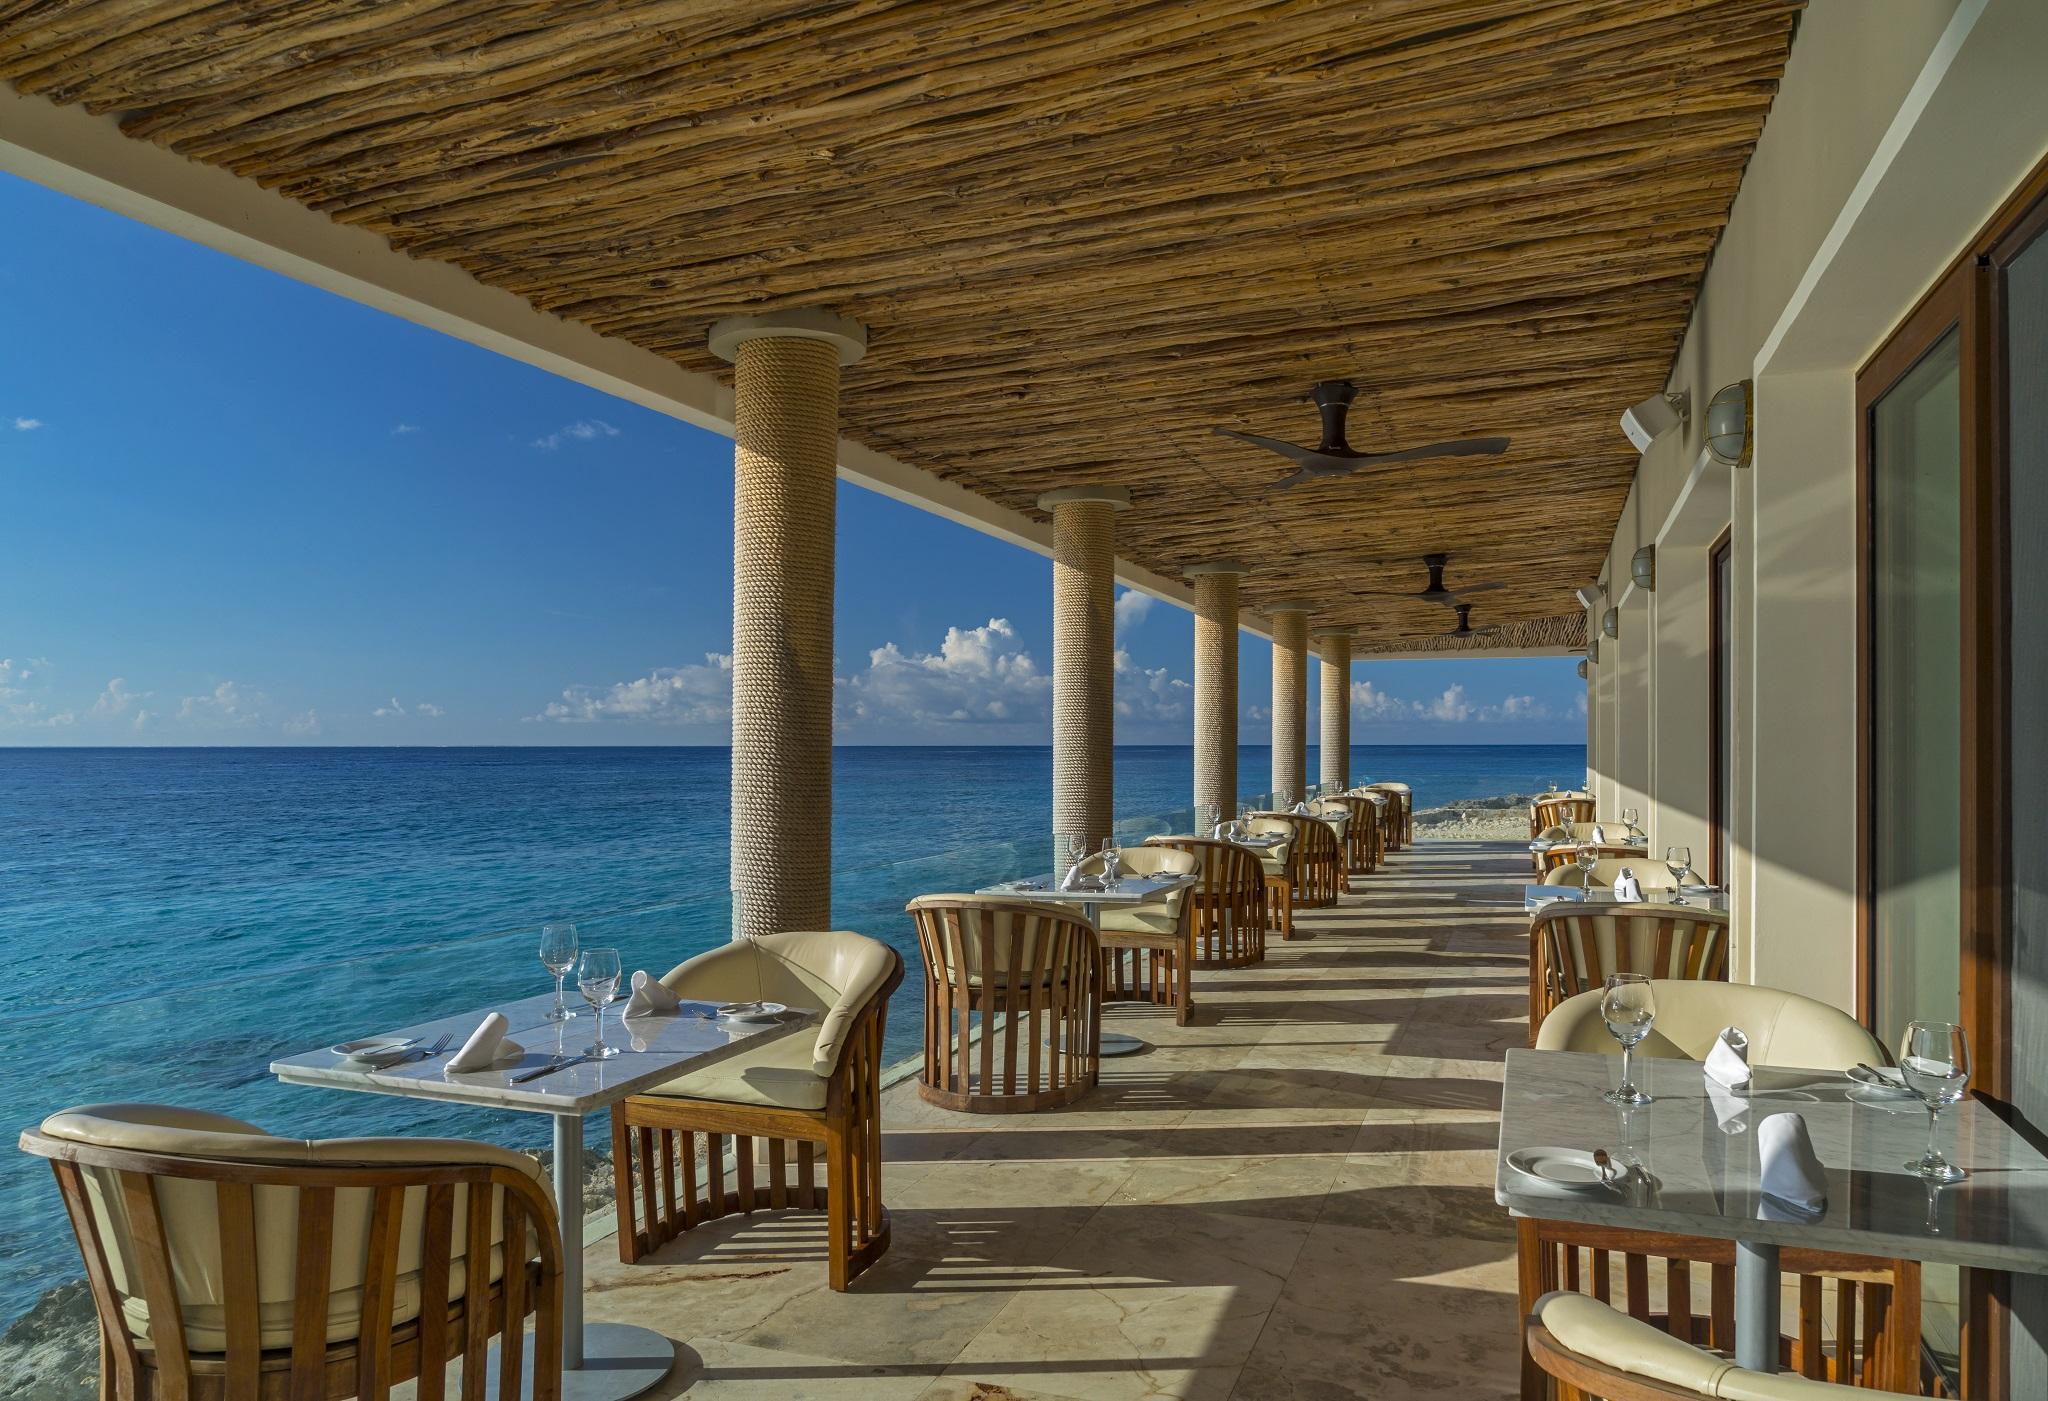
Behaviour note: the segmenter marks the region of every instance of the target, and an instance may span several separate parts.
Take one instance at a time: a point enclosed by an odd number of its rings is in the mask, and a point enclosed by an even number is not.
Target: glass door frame
[[[1709,636],[1708,651],[1710,707],[1709,740],[1709,881],[1726,889],[1732,876],[1723,855],[1724,849],[1732,852],[1730,804],[1733,718],[1729,688],[1733,641],[1728,624],[1733,620],[1732,576],[1733,562],[1733,526],[1724,529],[1707,552],[1709,607]],[[1723,583],[1724,563],[1732,577]]]

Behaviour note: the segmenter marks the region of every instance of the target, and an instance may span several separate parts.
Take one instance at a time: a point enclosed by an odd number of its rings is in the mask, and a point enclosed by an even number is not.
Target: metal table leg
[[[1104,1057],[1127,1056],[1148,1048],[1148,1043],[1135,1036],[1123,1032],[1105,1031],[1099,1036],[1098,1055]],[[1099,929],[1099,905],[1095,902],[1083,902],[1082,910],[1089,923]]]
[[[562,1313],[563,1401],[625,1401],[654,1387],[668,1376],[675,1362],[674,1344],[663,1335],[643,1327],[609,1323],[585,1324],[583,1313],[583,1211],[584,1156],[582,1119],[567,1114],[553,1116],[553,1180],[562,1236],[563,1268]],[[531,1334],[525,1339],[522,1396],[532,1397],[533,1351]],[[494,1398],[498,1393],[498,1354],[493,1347],[483,1393]]]
[[[1780,1253],[1778,1245],[1737,1241],[1735,1245],[1735,1265],[1736,1365],[1758,1372],[1777,1372],[1780,1330]]]

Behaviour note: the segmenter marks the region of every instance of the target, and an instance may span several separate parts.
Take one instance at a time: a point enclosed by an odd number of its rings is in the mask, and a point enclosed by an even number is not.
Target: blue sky
[[[731,442],[3,175],[0,182],[0,744],[516,744],[722,743],[730,630]],[[1032,553],[842,483],[839,493],[837,645],[842,743],[1045,743],[1049,740],[1050,564]],[[1353,669],[1357,742],[1584,742],[1583,688],[1569,659],[1364,663]],[[1131,594],[1119,601],[1119,739],[1187,743],[1193,623],[1180,608]],[[1243,740],[1264,742],[1271,649],[1247,634],[1242,649]]]

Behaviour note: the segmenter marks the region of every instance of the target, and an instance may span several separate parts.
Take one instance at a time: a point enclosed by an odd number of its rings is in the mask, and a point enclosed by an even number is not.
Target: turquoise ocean
[[[71,1103],[126,1100],[173,1102],[233,1114],[293,1136],[387,1133],[483,1137],[534,1149],[547,1142],[543,1118],[277,1085],[265,1071],[273,1057],[550,987],[533,951],[539,922],[576,919],[585,945],[616,944],[626,967],[662,971],[728,936],[728,752],[718,748],[620,748],[0,750],[0,955],[15,974],[14,1010],[0,1025],[0,1122],[12,1133]],[[966,888],[1050,868],[1050,760],[1048,748],[842,748],[834,751],[834,921],[914,952],[904,902],[919,893]],[[1529,791],[1584,775],[1584,746],[1356,746],[1353,777],[1410,782],[1418,806]],[[0,1173],[0,1325],[80,1270],[52,1181],[43,1162],[10,1152]],[[1191,828],[1189,747],[1127,747],[1116,750],[1115,807],[1126,836]],[[911,1055],[921,1014],[912,982],[891,1010],[891,1052]],[[1247,795],[1268,785],[1270,751],[1247,746],[1239,763]]]

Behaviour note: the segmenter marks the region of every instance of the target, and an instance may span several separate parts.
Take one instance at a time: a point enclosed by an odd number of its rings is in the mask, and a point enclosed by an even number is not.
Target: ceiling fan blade
[[[1367,454],[1362,459],[1362,465],[1369,466],[1388,463],[1446,457],[1456,457],[1499,454],[1508,448],[1510,440],[1504,437],[1489,437],[1456,440],[1382,453]]]
[[[1218,427],[1213,430],[1217,435],[1229,437],[1283,456],[1313,470],[1312,474],[1325,476],[1347,474],[1359,464],[1356,459],[1324,453],[1315,448],[1305,447],[1254,434]]]
[[[1460,596],[1501,589],[1507,586],[1504,582],[1485,582],[1476,584],[1460,586],[1452,591]]]

